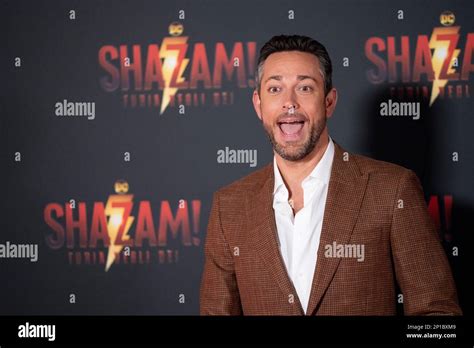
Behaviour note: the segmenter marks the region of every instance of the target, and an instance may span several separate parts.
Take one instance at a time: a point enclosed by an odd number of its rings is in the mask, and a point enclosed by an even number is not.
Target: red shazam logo
[[[161,201],[158,221],[153,215],[151,202],[146,200],[134,202],[134,195],[128,193],[129,185],[125,180],[118,180],[114,186],[116,193],[109,196],[107,202],[96,202],[92,203],[71,201],[65,204],[53,203],[47,204],[44,210],[44,220],[53,233],[46,236],[46,243],[54,251],[65,247],[68,251],[69,263],[74,264],[105,264],[106,272],[113,263],[151,263],[153,258],[159,263],[169,263],[178,261],[179,252],[182,247],[199,246],[200,242],[199,230],[201,207],[201,200],[179,200],[174,214],[169,201]],[[132,211],[137,211],[135,216]]]
[[[431,195],[428,205],[428,210],[436,226],[437,230],[441,235],[442,239],[448,242],[451,242],[453,238],[451,231],[452,214],[453,198],[451,195],[446,195],[442,197],[443,206],[444,210],[443,219],[442,219],[440,207],[440,198],[436,195]],[[444,224],[442,229],[442,220],[444,220]]]
[[[365,44],[365,56],[374,65],[367,70],[368,81],[374,84],[388,83],[393,84],[390,88],[391,97],[415,99],[423,98],[428,99],[430,107],[439,98],[471,98],[471,87],[468,82],[471,74],[474,70],[473,56],[474,52],[474,33],[467,33],[464,47],[458,48],[459,44],[462,40],[460,26],[434,27],[431,36],[425,35],[412,36],[404,35],[399,38],[390,35],[386,38],[376,37],[370,37]],[[441,16],[442,25],[454,24],[454,14],[446,13]],[[414,50],[409,49],[414,46]]]

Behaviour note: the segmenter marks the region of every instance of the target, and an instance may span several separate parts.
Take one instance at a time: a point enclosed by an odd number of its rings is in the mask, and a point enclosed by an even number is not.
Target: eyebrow
[[[283,77],[282,75],[272,75],[266,79],[264,83],[268,82],[270,80],[275,80],[280,81],[284,78]],[[297,75],[297,79],[300,81],[307,79],[310,79],[317,83],[317,81],[314,77],[307,75]]]

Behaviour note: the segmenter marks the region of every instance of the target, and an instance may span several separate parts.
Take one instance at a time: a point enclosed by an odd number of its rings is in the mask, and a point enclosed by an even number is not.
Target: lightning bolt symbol
[[[168,37],[164,38],[160,50],[160,58],[164,59],[162,67],[162,73],[165,85],[163,92],[160,114],[162,114],[170,102],[170,98],[174,96],[178,90],[178,88],[170,86],[173,74],[176,68],[179,68],[176,83],[180,83],[185,81],[185,79],[182,75],[190,60],[183,58],[184,54],[180,56],[181,49],[185,49],[188,37]],[[180,49],[168,49],[168,46],[174,46],[172,45],[181,46]]]
[[[134,217],[128,215],[126,207],[129,206],[130,210],[133,203],[133,194],[122,194],[120,195],[110,195],[106,204],[105,213],[109,218],[107,226],[110,242],[105,270],[108,271],[116,258],[116,254],[120,253],[124,246],[123,244],[115,244],[120,227],[124,224],[123,229],[122,240],[118,242],[128,241],[130,237],[128,233],[134,220]],[[124,216],[127,216],[126,221],[123,221]]]
[[[434,28],[429,44],[430,49],[433,49],[432,62],[434,77],[430,102],[430,106],[434,103],[440,92],[440,88],[443,88],[447,84],[448,80],[446,79],[440,79],[440,74],[444,63],[446,59],[452,59],[448,66],[447,75],[455,72],[453,66],[455,58],[457,58],[460,52],[460,49],[454,49],[452,56],[453,58],[449,57],[450,54],[449,49],[451,41],[446,39],[438,40],[438,35],[449,35],[459,37],[459,26],[455,27],[440,27]]]

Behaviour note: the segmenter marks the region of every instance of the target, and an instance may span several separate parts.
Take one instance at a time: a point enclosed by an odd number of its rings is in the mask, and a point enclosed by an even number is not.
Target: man
[[[337,90],[331,86],[332,65],[325,47],[307,36],[274,36],[260,51],[253,102],[257,114],[267,132],[274,149],[274,162],[215,193],[209,222],[205,248],[205,263],[201,286],[200,313],[207,315],[396,315],[396,301],[402,298],[405,315],[461,315],[451,271],[434,225],[428,213],[418,178],[412,171],[396,165],[349,153],[329,137],[326,121],[333,114],[337,100]],[[402,294],[395,293],[397,282]]]

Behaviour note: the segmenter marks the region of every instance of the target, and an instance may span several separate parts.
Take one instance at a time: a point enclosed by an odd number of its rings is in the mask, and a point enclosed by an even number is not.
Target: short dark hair
[[[332,64],[328,53],[325,47],[319,42],[309,37],[300,35],[279,35],[273,37],[263,45],[260,51],[260,55],[258,60],[257,67],[255,74],[256,89],[260,93],[261,81],[261,77],[263,73],[263,65],[266,59],[273,53],[287,51],[297,51],[310,53],[314,55],[318,58],[320,65],[320,70],[324,80],[324,84],[325,96],[332,88]]]

